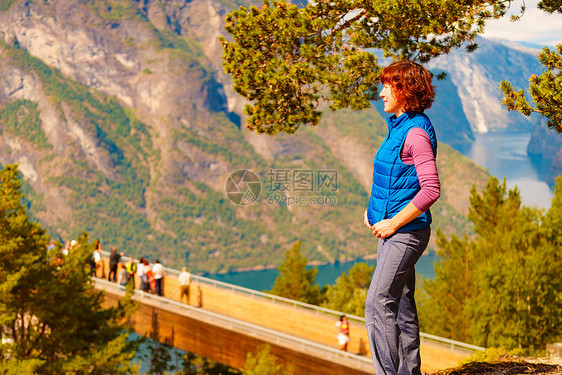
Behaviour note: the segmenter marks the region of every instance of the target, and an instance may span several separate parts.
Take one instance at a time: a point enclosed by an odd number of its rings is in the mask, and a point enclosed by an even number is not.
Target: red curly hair
[[[423,112],[425,109],[430,108],[435,98],[435,86],[431,86],[432,77],[428,70],[419,64],[411,61],[399,61],[393,63],[386,67],[381,71],[381,82],[383,85],[388,84],[392,87],[392,93],[399,104],[404,105],[404,111]]]

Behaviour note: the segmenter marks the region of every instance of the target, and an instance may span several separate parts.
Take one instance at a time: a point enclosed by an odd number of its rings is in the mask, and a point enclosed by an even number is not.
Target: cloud
[[[510,22],[508,16],[498,20],[492,20],[487,23],[483,37],[488,38],[495,38],[523,42],[531,42],[536,44],[553,46],[562,42],[562,15],[558,14],[550,15],[538,9],[537,6],[538,0],[527,0],[525,13],[520,21]],[[517,13],[522,4],[521,0],[513,1],[511,14]]]

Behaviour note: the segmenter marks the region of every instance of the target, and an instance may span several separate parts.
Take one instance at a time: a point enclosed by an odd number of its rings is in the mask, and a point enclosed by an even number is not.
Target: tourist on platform
[[[149,263],[147,259],[143,258],[143,279],[145,280],[144,289],[142,289],[146,292],[152,292],[154,291],[154,287],[153,282],[154,284],[152,268]]]
[[[50,243],[47,247],[47,252],[48,252],[55,249],[56,247],[56,242],[53,238],[50,242]]]
[[[373,363],[377,375],[394,374],[421,374],[419,326],[414,296],[415,288],[415,265],[428,244],[430,233],[431,215],[428,208],[440,197],[440,185],[436,164],[437,143],[434,129],[424,110],[430,107],[435,97],[434,88],[431,84],[431,74],[419,64],[407,61],[398,61],[381,70],[381,82],[384,86],[380,94],[384,104],[384,111],[393,115],[386,119],[389,131],[375,155],[372,188],[368,207],[364,215],[364,223],[378,240],[377,263],[367,295],[365,310],[366,325]]]
[[[130,257],[128,262],[125,265],[125,267],[127,275],[127,281],[126,283],[127,285],[130,281],[132,284],[132,286],[134,290],[135,284],[135,277],[134,277],[136,272],[137,266],[134,261],[134,257]]]
[[[62,251],[61,252],[63,256],[67,256],[70,252],[71,246],[71,242],[69,241],[67,241]]]
[[[61,249],[56,256],[56,265],[59,269],[62,264],[64,260],[64,259],[70,252],[71,245],[71,241],[67,241],[65,244],[64,248]],[[75,242],[74,239],[73,242]]]
[[[338,333],[337,338],[340,346],[339,349],[345,351],[347,351],[348,347],[348,344],[350,340],[350,333],[349,324],[346,316],[342,315],[339,320],[336,324],[337,330],[338,328]]]
[[[162,265],[160,264],[159,259],[156,259],[155,262],[154,266],[152,268],[153,276],[155,284],[155,289],[156,295],[161,296],[163,295],[162,290],[162,282],[164,274],[164,270]]]
[[[96,277],[98,276],[98,269],[102,268],[101,269],[101,277],[103,277],[103,265],[101,256],[101,252],[102,250],[100,241],[96,239],[94,242],[94,249],[91,257],[90,266],[91,276]],[[71,243],[71,246],[75,245]],[[73,242],[75,242],[74,239]]]
[[[117,251],[117,247],[113,247],[110,255],[109,264],[109,271],[108,280],[111,281],[116,282],[117,270],[118,264],[121,257],[121,256]]]
[[[141,291],[145,291],[146,287],[146,283],[147,283],[145,274],[144,273],[144,257],[140,257],[137,266],[137,270],[136,272],[138,277],[140,281],[140,285],[139,288]]]
[[[118,284],[123,286],[127,285],[128,281],[128,275],[127,273],[125,264],[121,262],[119,262],[118,265],[118,281],[117,279]]]
[[[55,256],[55,265],[57,269],[61,269],[60,268],[62,265],[64,258],[62,252],[58,252]]]
[[[186,300],[186,304],[190,304],[190,292],[191,274],[187,271],[187,267],[182,267],[182,270],[179,276],[178,280],[180,284],[180,301],[181,303],[185,294]]]
[[[55,240],[51,240],[49,245],[47,246],[46,250],[47,254],[47,258],[48,262],[52,262],[54,258],[54,251],[56,247],[56,242]]]

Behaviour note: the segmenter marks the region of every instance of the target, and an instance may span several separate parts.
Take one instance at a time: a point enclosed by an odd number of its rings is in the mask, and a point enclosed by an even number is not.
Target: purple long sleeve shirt
[[[430,140],[428,135],[423,129],[415,127],[411,129],[408,133],[401,152],[401,160],[406,164],[414,164],[421,189],[411,202],[417,209],[424,212],[428,210],[433,203],[440,197],[440,192],[441,188],[436,164],[436,160],[432,150]]]

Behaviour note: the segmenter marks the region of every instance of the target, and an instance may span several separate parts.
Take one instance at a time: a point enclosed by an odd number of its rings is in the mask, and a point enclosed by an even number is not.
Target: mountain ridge
[[[0,14],[0,24],[4,31],[0,67],[7,83],[0,91],[0,163],[19,162],[31,211],[52,234],[66,241],[86,229],[93,237],[135,256],[158,257],[169,265],[178,267],[187,263],[194,272],[216,272],[256,266],[280,264],[289,245],[297,239],[303,239],[303,252],[311,261],[322,262],[358,258],[375,252],[364,245],[373,242],[362,226],[362,215],[369,193],[372,158],[386,131],[384,122],[375,110],[327,112],[324,120],[317,128],[305,127],[297,135],[259,136],[243,128],[242,100],[232,92],[228,78],[220,68],[220,49],[209,41],[222,32],[221,16],[239,3],[201,0],[169,2],[155,1],[60,1],[54,2],[17,2]],[[471,230],[465,215],[468,209],[468,192],[473,183],[482,188],[488,178],[486,172],[444,144],[439,144],[439,167],[444,187],[441,200],[434,208],[435,228],[440,227],[447,233]],[[337,197],[337,205],[279,205],[266,202],[275,192],[266,190],[270,171],[336,170],[340,184],[335,192],[314,191],[315,196]],[[237,169],[250,169],[260,176],[265,194],[258,203],[239,207],[228,200],[224,190],[226,178]],[[47,146],[41,147],[40,137],[33,140],[13,129],[28,128],[38,124]],[[295,197],[299,193],[291,190],[282,196]],[[210,13],[212,22],[202,21]]]

